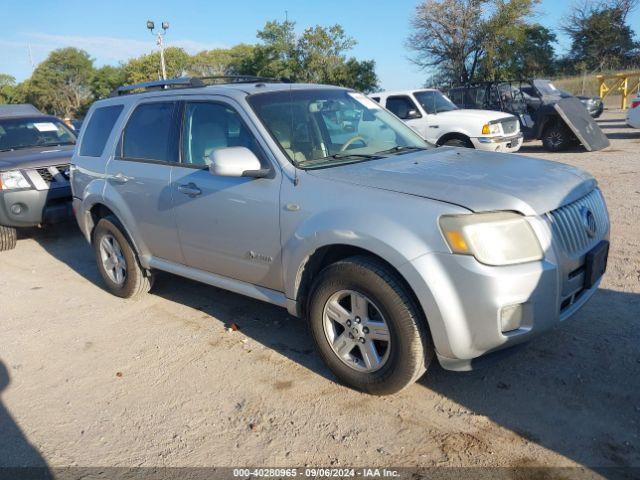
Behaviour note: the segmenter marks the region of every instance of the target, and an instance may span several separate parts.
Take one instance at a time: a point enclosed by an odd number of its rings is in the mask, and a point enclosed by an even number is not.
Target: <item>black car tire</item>
[[[463,148],[474,148],[474,147],[470,140],[466,140],[459,138],[453,138],[443,142],[442,146],[462,147]]]
[[[337,378],[345,385],[373,395],[386,395],[395,393],[412,384],[425,373],[434,356],[434,349],[423,314],[410,293],[396,273],[382,262],[366,256],[354,256],[329,265],[318,274],[311,288],[307,308],[309,325],[318,353]],[[334,351],[325,333],[324,322],[325,305],[334,294],[344,290],[354,291],[362,294],[375,303],[386,321],[390,335],[389,352],[385,363],[377,370],[370,372],[358,371],[344,363]]]
[[[544,149],[550,152],[559,152],[568,149],[573,144],[575,136],[570,132],[566,126],[557,122],[546,127],[543,133],[542,138]]]
[[[108,216],[100,220],[94,229],[92,242],[96,258],[98,269],[102,277],[109,292],[116,296],[123,298],[137,298],[149,292],[153,284],[153,275],[149,272],[143,270],[138,261],[137,256],[119,221],[114,216]],[[106,271],[101,258],[100,246],[101,240],[108,234],[116,240],[123,254],[126,265],[126,272],[123,284],[119,285],[110,278]]]
[[[5,251],[14,249],[16,247],[17,239],[17,232],[15,228],[3,226],[0,226],[0,251]]]

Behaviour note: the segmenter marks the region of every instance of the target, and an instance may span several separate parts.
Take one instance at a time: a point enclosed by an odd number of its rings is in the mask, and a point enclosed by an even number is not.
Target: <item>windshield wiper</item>
[[[425,150],[427,149],[423,147],[411,146],[402,146],[398,145],[389,149],[377,152],[377,154],[387,154],[403,152],[416,151]]]
[[[37,147],[43,147],[58,146],[62,146],[73,145],[76,143],[72,142],[54,142],[50,143],[46,143],[37,145]]]
[[[370,154],[352,153],[343,152],[316,159],[312,159],[298,162],[298,165],[306,165],[320,163],[324,161],[336,160],[349,159],[377,159],[381,157],[376,154]]]

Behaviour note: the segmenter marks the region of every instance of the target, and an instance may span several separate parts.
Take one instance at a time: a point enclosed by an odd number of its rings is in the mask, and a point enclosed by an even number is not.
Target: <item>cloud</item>
[[[22,65],[28,62],[28,50],[30,45],[34,63],[40,63],[53,50],[65,47],[75,47],[85,50],[95,59],[98,66],[106,64],[115,64],[156,50],[155,40],[151,36],[146,40],[104,36],[85,36],[61,35],[42,33],[29,33],[23,35],[24,40],[0,40],[0,46],[4,51],[4,57],[11,63],[17,62]],[[166,41],[166,47],[181,47],[191,54],[204,50],[216,48],[224,48],[224,45],[213,43],[204,43],[188,39]]]

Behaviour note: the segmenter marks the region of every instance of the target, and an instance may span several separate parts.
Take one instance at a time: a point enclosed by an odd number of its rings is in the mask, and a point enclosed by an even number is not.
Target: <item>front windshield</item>
[[[307,89],[303,90],[286,90],[252,95],[248,100],[257,115],[292,163],[303,168],[313,168],[348,162],[362,161],[385,155],[399,154],[407,151],[429,148],[429,144],[399,119],[362,94],[338,89]]]
[[[439,91],[430,90],[428,91],[423,91],[415,92],[414,95],[425,111],[429,114],[435,114],[458,109],[458,107],[448,98]]]
[[[49,146],[70,145],[75,144],[76,138],[70,129],[60,121],[54,118],[48,117],[34,117],[24,118],[18,118],[0,119],[0,151],[6,151],[36,147]]]

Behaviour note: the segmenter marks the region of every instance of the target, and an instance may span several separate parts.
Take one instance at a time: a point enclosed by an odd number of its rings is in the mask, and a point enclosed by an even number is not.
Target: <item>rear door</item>
[[[209,170],[211,152],[221,148],[242,146],[252,151],[267,169],[271,164],[249,123],[230,100],[221,98],[216,100],[186,101],[183,106],[181,138],[181,164],[175,167],[171,185],[174,201],[174,209],[185,263],[197,269],[277,290],[282,290],[279,200],[281,176],[279,169],[273,166],[271,178],[226,177],[213,175]]]
[[[138,104],[130,116],[122,133],[115,156],[107,165],[107,179],[108,185],[120,199],[122,221],[135,231],[151,255],[175,262],[182,262],[175,220],[172,210],[172,195],[170,186],[172,166],[178,162],[178,134],[177,113],[178,101],[155,101]]]

